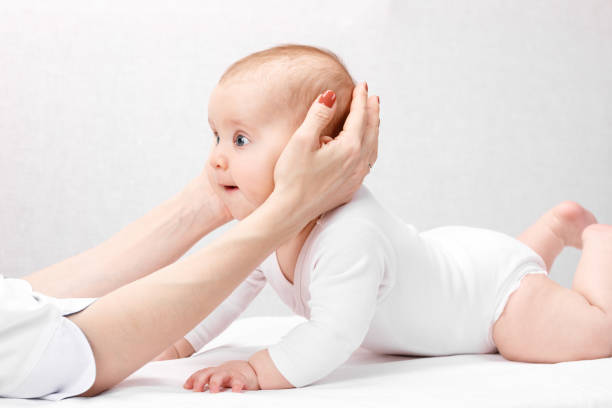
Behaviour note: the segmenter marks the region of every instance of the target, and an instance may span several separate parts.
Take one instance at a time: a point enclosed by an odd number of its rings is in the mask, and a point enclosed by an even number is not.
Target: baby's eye
[[[220,139],[220,137],[218,135],[214,135],[215,144],[217,144],[218,146]]]
[[[247,138],[243,135],[238,135],[235,140],[235,144],[240,147],[250,143],[249,139]]]

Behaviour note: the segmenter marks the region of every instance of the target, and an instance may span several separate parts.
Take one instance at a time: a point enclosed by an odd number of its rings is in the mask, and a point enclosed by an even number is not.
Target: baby
[[[234,391],[302,387],[323,378],[348,359],[359,346],[381,353],[423,356],[500,352],[505,358],[529,362],[549,362],[608,357],[612,348],[612,319],[604,312],[612,311],[612,227],[595,224],[593,215],[576,203],[567,201],[551,209],[517,239],[499,232],[462,226],[447,226],[421,232],[385,209],[364,186],[350,202],[310,221],[300,233],[275,251],[206,319],[159,357],[188,357],[223,331],[269,282],[280,298],[297,314],[309,319],[289,332],[280,342],[254,354],[248,361],[235,361],[198,371],[187,380],[184,388],[202,391],[207,384],[212,393],[226,386]],[[355,85],[344,65],[333,53],[309,46],[285,45],[258,52],[241,59],[228,68],[211,95],[208,114],[214,142],[207,168],[212,185],[234,217],[242,220],[262,203],[273,190],[273,171],[277,158],[314,100],[330,105],[334,117],[320,139],[323,144],[341,132],[353,95],[367,94],[367,84]],[[587,243],[572,290],[562,288],[546,276],[553,261],[565,244],[580,248]],[[593,262],[606,257],[608,273]]]

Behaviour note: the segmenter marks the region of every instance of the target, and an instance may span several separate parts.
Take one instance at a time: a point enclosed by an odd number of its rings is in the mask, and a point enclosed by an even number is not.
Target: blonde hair
[[[338,56],[329,50],[310,46],[294,44],[284,44],[251,54],[235,62],[227,69],[219,80],[219,85],[232,80],[250,78],[254,77],[272,82],[276,87],[282,87],[281,101],[289,110],[295,114],[294,123],[296,127],[303,121],[309,108],[317,96],[329,89],[333,90],[336,94],[336,111],[334,117],[328,126],[323,130],[323,135],[336,137],[342,129],[349,112],[353,89],[355,84],[350,74]]]

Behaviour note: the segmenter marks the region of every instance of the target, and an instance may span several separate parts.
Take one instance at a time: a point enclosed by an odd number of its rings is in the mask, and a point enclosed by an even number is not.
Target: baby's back
[[[537,263],[539,256],[529,248],[510,236],[491,230],[461,226],[447,226],[421,232],[384,208],[366,187],[362,187],[351,202],[327,214],[322,221],[322,228],[313,232],[317,235],[310,245],[302,266],[304,274],[316,267],[316,260],[321,252],[337,252],[337,256],[351,256],[369,265],[359,273],[373,276],[370,282],[377,282],[376,295],[371,318],[362,346],[384,353],[418,355],[441,355],[471,353],[490,353],[496,351],[491,334],[492,323],[504,298],[523,267]],[[351,292],[345,294],[345,302],[365,302],[367,297]],[[348,291],[352,286],[350,280],[345,284]],[[309,290],[317,290],[316,285]],[[350,248],[356,248],[352,254]]]

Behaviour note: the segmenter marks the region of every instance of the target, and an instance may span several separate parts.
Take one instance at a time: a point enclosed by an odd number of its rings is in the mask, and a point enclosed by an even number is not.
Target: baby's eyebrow
[[[246,127],[247,125],[239,120],[237,119],[232,118],[228,120],[234,124],[239,126]]]

